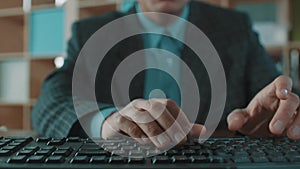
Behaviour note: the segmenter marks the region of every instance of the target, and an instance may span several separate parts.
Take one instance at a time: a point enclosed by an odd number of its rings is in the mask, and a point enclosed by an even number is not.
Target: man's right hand
[[[118,112],[114,113],[106,119],[103,124],[102,131],[102,138],[106,139],[112,137],[116,136],[121,133],[123,133],[133,138],[142,144],[147,144],[151,142],[160,149],[166,147],[172,143],[173,145],[182,144],[186,142],[188,137],[200,137],[201,131],[205,128],[201,125],[197,124],[191,124],[186,116],[175,102],[171,100],[167,99],[155,99],[147,100],[137,99],[132,102]]]

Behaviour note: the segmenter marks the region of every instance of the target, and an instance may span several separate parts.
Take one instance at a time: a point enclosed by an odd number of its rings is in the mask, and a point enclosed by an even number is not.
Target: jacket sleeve
[[[72,27],[72,36],[68,43],[67,53],[67,57],[63,67],[52,72],[45,80],[42,87],[42,90],[37,102],[32,111],[31,119],[33,127],[36,133],[42,136],[55,137],[78,136],[83,137],[87,136],[80,124],[78,118],[74,109],[72,94],[72,81],[73,71],[75,64],[77,58],[84,43],[80,38],[79,31],[80,33],[80,22],[75,22]],[[88,105],[84,104],[79,105],[80,109],[87,110],[87,113],[94,113],[98,110],[91,110]],[[104,104],[99,103],[99,108],[113,107],[112,105]]]

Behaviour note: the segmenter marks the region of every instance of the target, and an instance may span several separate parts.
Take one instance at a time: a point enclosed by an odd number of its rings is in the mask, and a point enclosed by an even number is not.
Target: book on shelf
[[[62,55],[65,50],[65,13],[64,8],[51,8],[47,9],[36,10],[30,14],[29,37],[29,52],[33,57],[37,57]]]

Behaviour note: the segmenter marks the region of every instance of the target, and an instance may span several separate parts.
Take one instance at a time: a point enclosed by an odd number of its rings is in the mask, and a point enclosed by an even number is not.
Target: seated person
[[[286,136],[292,139],[300,139],[300,131],[299,98],[292,90],[292,80],[286,76],[280,76],[273,63],[260,43],[256,34],[253,30],[248,17],[242,13],[213,6],[200,2],[185,0],[140,0],[126,14],[116,11],[76,22],[73,26],[73,35],[68,45],[68,54],[63,67],[54,71],[44,82],[41,94],[32,112],[32,121],[33,127],[38,134],[45,136],[59,137],[74,136],[86,136],[85,132],[81,126],[75,112],[72,97],[72,79],[75,62],[86,41],[99,29],[108,23],[124,16],[140,12],[157,12],[175,15],[187,20],[195,25],[206,34],[218,52],[225,71],[227,82],[227,95],[225,109],[218,129],[228,129],[232,131],[237,131],[245,135],[256,136]],[[169,91],[175,84],[169,84],[167,88],[161,88],[166,94],[168,99],[154,98],[150,99],[146,97],[153,83],[165,83],[164,80],[149,78],[151,73],[145,72],[140,74],[133,83],[134,87],[130,89],[130,97],[132,102],[127,104],[124,108],[119,110],[115,108],[110,91],[110,85],[113,73],[121,58],[146,47],[162,48],[160,41],[165,38],[160,37],[158,41],[151,37],[144,36],[143,38],[132,38],[115,47],[115,52],[110,52],[108,58],[97,74],[96,87],[96,94],[101,112],[90,111],[88,120],[91,125],[91,132],[95,137],[109,138],[121,133],[129,136],[144,144],[152,143],[158,147],[164,147],[170,142],[183,144],[189,137],[198,137],[203,129],[203,124],[209,108],[209,102],[211,97],[209,79],[203,65],[186,46],[170,42],[168,45],[173,47],[182,60],[190,67],[196,78],[201,96],[199,114],[195,123],[191,122],[184,112],[180,111],[180,100],[175,90]],[[171,35],[185,32],[184,25],[178,24],[176,20],[167,22],[155,14],[144,13],[138,16],[138,20],[146,29],[154,25],[160,29],[165,30],[175,25],[181,25],[170,31]],[[152,118],[156,115],[155,109],[160,106],[166,107],[161,115],[148,123],[139,123],[131,119],[137,116],[146,116]],[[175,129],[164,135],[158,135],[165,131],[176,122]],[[180,116],[182,120],[175,121],[176,116]],[[186,126],[190,126],[192,130],[186,131]],[[175,64],[174,69],[180,69]],[[124,28],[131,25],[124,24]]]

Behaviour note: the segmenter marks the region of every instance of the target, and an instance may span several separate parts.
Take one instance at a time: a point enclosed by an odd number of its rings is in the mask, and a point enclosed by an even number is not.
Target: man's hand
[[[289,77],[285,76],[280,76],[274,81],[258,93],[253,99],[247,107],[248,108],[235,110],[227,117],[228,125],[229,129],[233,131],[238,131],[244,134],[252,136],[259,136],[286,135],[292,139],[300,139],[300,126],[299,103],[299,97],[295,94],[291,92],[292,88],[292,81]]]
[[[133,101],[124,108],[118,112],[114,113],[109,117],[106,120],[103,124],[102,131],[102,138],[106,139],[107,138],[115,136],[121,133],[123,133],[133,138],[142,144],[147,144],[151,142],[155,145],[160,148],[166,147],[172,143],[175,145],[182,144],[187,141],[187,137],[199,137],[204,126],[196,124],[192,125],[186,116],[177,105],[174,101],[166,99],[157,99],[145,100],[139,99]]]

